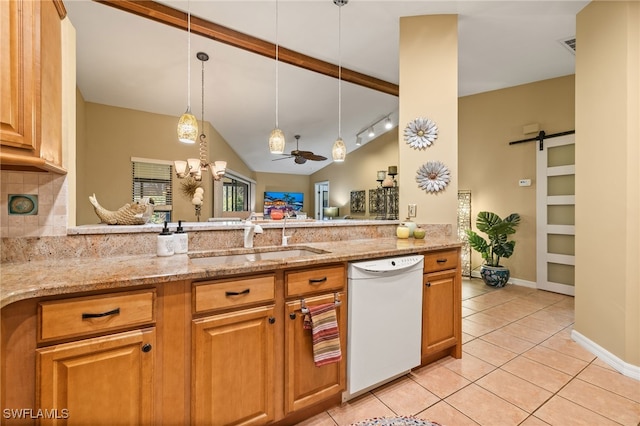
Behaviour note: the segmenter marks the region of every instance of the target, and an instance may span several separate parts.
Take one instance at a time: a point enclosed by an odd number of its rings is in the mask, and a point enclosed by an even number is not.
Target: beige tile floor
[[[574,320],[573,297],[510,285],[498,290],[488,287],[480,279],[463,279],[463,356],[460,360],[449,357],[415,371],[371,392],[300,423],[307,426],[342,426],[374,417],[401,415],[430,420],[448,426],[483,425],[522,425],[526,426],[547,425],[619,425],[640,426],[640,382],[620,374],[571,340],[570,335]]]

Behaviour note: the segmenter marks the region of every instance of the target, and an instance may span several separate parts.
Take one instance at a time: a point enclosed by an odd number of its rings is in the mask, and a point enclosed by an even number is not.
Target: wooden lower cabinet
[[[340,305],[336,306],[338,325],[340,332],[341,348],[343,356],[343,361],[318,367],[314,364],[311,330],[303,328],[303,316],[301,312],[301,304],[299,300],[286,303],[285,322],[285,415],[312,405],[337,394],[345,389],[346,381],[346,336],[347,332],[346,299],[344,293],[338,293],[338,300],[342,300]],[[305,298],[305,304],[310,305],[334,303],[335,295],[332,293],[327,295]]]
[[[195,425],[260,425],[273,421],[275,414],[275,370],[274,339],[276,330],[274,305],[215,315],[193,320],[192,325],[192,363],[191,385],[192,405],[191,422]]]
[[[459,275],[457,268],[438,272],[434,272],[423,275],[423,297],[422,354],[423,363],[430,356],[450,348],[460,347],[461,309]],[[455,348],[452,356],[460,357],[459,351]]]
[[[137,425],[150,424],[154,422],[153,410],[155,342],[155,328],[149,328],[78,341],[37,349],[36,354],[37,373],[36,377],[37,407],[45,411],[39,424],[92,425]]]

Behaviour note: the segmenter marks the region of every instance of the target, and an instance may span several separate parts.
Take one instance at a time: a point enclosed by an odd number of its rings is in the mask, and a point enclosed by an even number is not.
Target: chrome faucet
[[[251,221],[247,220],[244,224],[244,248],[253,248],[253,240],[255,234],[262,234],[263,230],[261,226],[257,224],[253,224]]]

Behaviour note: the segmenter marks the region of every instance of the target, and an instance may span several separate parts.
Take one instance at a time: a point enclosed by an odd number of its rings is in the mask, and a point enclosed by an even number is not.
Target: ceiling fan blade
[[[324,161],[328,159],[326,157],[319,155],[313,154],[311,155],[305,156],[306,159],[314,161]]]
[[[292,156],[288,155],[290,156],[286,156],[279,158],[274,159],[271,161],[276,161],[292,158],[294,157]]]

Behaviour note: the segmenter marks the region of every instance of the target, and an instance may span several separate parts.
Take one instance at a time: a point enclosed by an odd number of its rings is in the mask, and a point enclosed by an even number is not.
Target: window
[[[250,188],[251,188],[250,182],[246,182],[232,175],[227,174],[223,179],[223,212],[240,211],[249,211],[250,196],[251,196]]]
[[[172,164],[167,161],[132,158],[132,199],[135,203],[146,196],[154,202],[154,213],[151,220],[154,223],[171,222],[172,200]]]

